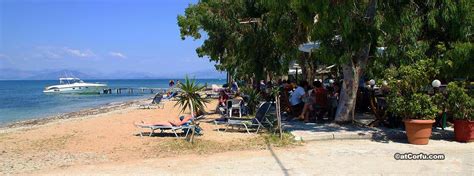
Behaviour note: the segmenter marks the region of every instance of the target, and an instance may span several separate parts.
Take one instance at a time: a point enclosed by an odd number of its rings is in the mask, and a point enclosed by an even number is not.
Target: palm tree
[[[201,97],[200,93],[199,92],[204,90],[205,86],[201,86],[196,83],[194,79],[190,80],[187,75],[184,82],[185,83],[180,83],[180,87],[182,91],[177,97],[177,101],[175,105],[175,106],[179,105],[182,109],[181,108],[181,112],[187,111],[185,110],[189,108],[191,115],[194,117],[195,114],[199,114],[205,112],[206,103],[210,102],[206,99]],[[190,140],[191,142],[193,141],[194,133],[194,129],[192,129],[192,132]],[[193,125],[197,125],[193,121]]]

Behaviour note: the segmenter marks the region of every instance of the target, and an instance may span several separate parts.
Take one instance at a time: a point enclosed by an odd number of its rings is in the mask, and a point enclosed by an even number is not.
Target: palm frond
[[[207,107],[206,103],[210,102],[209,101],[209,100],[200,96],[199,92],[204,90],[205,86],[202,86],[196,83],[195,79],[189,79],[186,75],[185,81],[179,85],[182,91],[177,97],[177,101],[175,105],[176,106],[180,105],[181,109],[181,113],[182,112],[186,111],[187,108],[191,109],[191,105],[192,105],[195,112],[205,112],[205,107]]]

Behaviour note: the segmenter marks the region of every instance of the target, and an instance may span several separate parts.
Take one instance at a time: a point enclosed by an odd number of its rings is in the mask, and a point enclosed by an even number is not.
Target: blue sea
[[[42,92],[45,86],[58,84],[58,80],[9,80],[7,81],[0,81],[0,125],[17,121],[46,117],[59,114],[77,111],[84,109],[97,107],[114,102],[120,102],[151,97],[154,94],[130,94],[126,93],[118,94],[98,94],[94,95],[72,94],[46,94]],[[141,80],[83,80],[86,82],[97,82],[106,83],[111,88],[139,88],[143,87],[152,88],[168,88],[169,79],[143,79]],[[226,80],[212,79],[197,79],[196,81],[201,84],[224,84]]]

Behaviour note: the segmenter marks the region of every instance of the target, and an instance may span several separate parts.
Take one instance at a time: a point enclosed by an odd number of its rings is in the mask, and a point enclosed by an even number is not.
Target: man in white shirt
[[[302,98],[305,94],[305,88],[307,87],[308,83],[305,81],[301,81],[300,83],[290,96],[290,99],[289,99],[291,107],[291,114],[293,118],[296,117],[298,117],[301,113],[303,109],[304,105],[304,103],[302,100]]]

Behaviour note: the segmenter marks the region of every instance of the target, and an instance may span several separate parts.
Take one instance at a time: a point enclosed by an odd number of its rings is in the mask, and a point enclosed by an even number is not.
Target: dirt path
[[[117,163],[110,163],[98,165],[77,166],[65,169],[43,171],[39,174],[46,174],[69,175],[73,174],[90,175],[346,175],[350,174],[363,175],[384,175],[388,174],[403,175],[474,175],[474,143],[467,144],[445,141],[432,141],[426,146],[418,146],[402,143],[382,143],[365,140],[348,140],[346,141],[334,141],[312,142],[299,147],[283,149],[270,149],[259,151],[238,151],[209,155],[189,155],[176,157],[158,158]],[[445,154],[446,159],[439,161],[405,161],[395,160],[393,155],[398,152],[403,154],[407,152],[433,154],[438,153]]]

